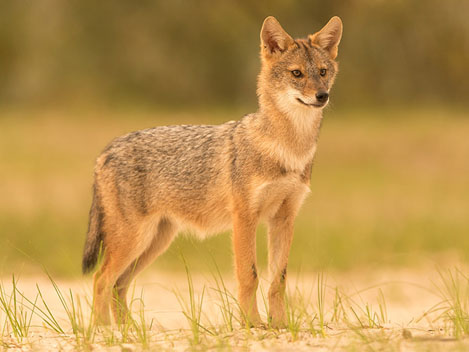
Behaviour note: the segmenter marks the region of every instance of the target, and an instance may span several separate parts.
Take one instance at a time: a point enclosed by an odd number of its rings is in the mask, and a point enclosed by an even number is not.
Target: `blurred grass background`
[[[469,42],[469,1],[391,1],[238,1],[70,1],[46,0],[1,2],[0,11],[0,276],[13,272],[34,273],[44,266],[55,275],[78,275],[91,197],[92,171],[95,158],[111,139],[128,131],[166,124],[193,123],[222,123],[256,110],[255,84],[259,68],[258,41],[261,22],[268,15],[275,15],[292,36],[303,36],[319,29],[332,15],[339,15],[344,21],[344,35],[339,51],[340,71],[325,118],[312,177],[312,191],[297,220],[290,264],[291,270],[348,269],[373,266],[422,265],[429,261],[466,260],[469,252]],[[183,270],[180,253],[199,271],[209,268],[213,257],[221,269],[229,270],[232,264],[230,234],[223,234],[203,242],[181,236],[153,266],[160,269]],[[266,265],[265,229],[259,229],[258,248],[260,265]]]

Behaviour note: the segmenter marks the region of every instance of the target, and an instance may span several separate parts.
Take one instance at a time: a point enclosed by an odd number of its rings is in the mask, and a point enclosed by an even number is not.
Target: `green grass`
[[[205,291],[205,285],[199,297],[196,297],[194,290],[194,286],[191,274],[186,261],[184,257],[182,256],[187,278],[189,301],[186,300],[184,295],[179,291],[174,291],[174,293],[177,297],[183,313],[190,327],[193,336],[189,340],[192,345],[199,345],[201,342],[201,336],[204,331],[212,335],[213,333],[201,324],[201,321]]]
[[[447,328],[445,332],[457,338],[461,338],[469,335],[469,277],[460,269],[439,270],[439,281],[434,283],[435,288],[441,298],[441,302],[427,311],[424,315],[434,313],[438,313],[435,321],[442,320]]]
[[[289,266],[290,270],[312,271],[327,268],[343,270],[371,266],[407,266],[454,258],[467,262],[469,250],[468,183],[469,127],[468,112],[439,109],[416,109],[389,111],[333,111],[326,111],[316,159],[312,174],[311,192],[297,219]],[[0,274],[7,275],[20,269],[22,273],[37,272],[43,264],[53,275],[64,276],[77,275],[80,270],[81,253],[87,226],[87,215],[91,200],[92,169],[95,157],[112,138],[129,131],[157,125],[185,123],[216,123],[239,118],[243,113],[218,111],[187,113],[138,111],[70,113],[27,111],[4,111],[0,119],[0,239]],[[207,270],[208,258],[214,257],[222,273],[232,268],[230,234],[222,234],[202,242],[186,236],[179,237],[168,251],[153,264],[160,269],[184,271],[184,267],[177,258],[180,250],[194,271]],[[259,264],[262,268],[266,263],[265,229],[260,228],[258,239]]]
[[[23,296],[17,288],[17,280],[13,274],[12,276],[12,288],[11,293],[7,293],[3,285],[0,285],[0,309],[5,314],[5,318],[2,329],[2,337],[10,334],[14,336],[15,339],[21,342],[29,336],[32,318],[34,316],[38,299],[37,294],[33,301],[25,300]],[[27,303],[31,303],[28,307]]]
[[[308,293],[301,284],[289,285],[291,290],[286,297],[288,322],[286,329],[273,329],[267,325],[261,328],[249,328],[238,319],[234,323],[233,314],[239,317],[238,302],[228,293],[219,273],[215,273],[208,284],[204,284],[200,291],[200,281],[196,285],[186,263],[184,259],[182,265],[186,268],[187,294],[174,287],[173,291],[181,306],[181,317],[185,317],[187,325],[174,330],[165,329],[162,321],[158,327],[146,318],[147,313],[143,304],[144,294],[143,289],[139,297],[135,297],[135,288],[130,299],[133,315],[124,321],[108,327],[98,327],[93,324],[93,312],[88,298],[77,294],[70,289],[65,291],[48,274],[49,282],[60,303],[58,307],[50,309],[50,301],[53,297],[44,295],[38,284],[35,296],[26,296],[21,289],[21,283],[13,276],[8,289],[4,283],[0,282],[0,346],[33,349],[44,346],[44,339],[80,351],[94,350],[97,346],[106,347],[119,346],[123,349],[164,350],[180,349],[197,351],[206,350],[254,350],[259,346],[275,348],[330,347],[353,351],[401,351],[404,344],[414,350],[465,350],[467,346],[469,311],[468,297],[469,279],[460,269],[439,270],[440,280],[435,283],[435,290],[440,293],[441,301],[424,314],[430,318],[427,332],[423,330],[415,338],[406,326],[390,328],[383,327],[388,323],[386,301],[380,286],[349,292],[328,284],[327,275],[320,273]],[[210,315],[204,313],[204,305],[208,303],[220,307],[223,319],[215,324]],[[372,303],[365,301],[362,295],[376,292],[377,296]],[[208,295],[207,287],[212,287],[214,295]],[[439,332],[433,336],[432,330]],[[227,311],[231,315],[226,319]],[[136,309],[134,303],[140,304]]]
[[[197,351],[206,350],[254,350],[266,341],[271,348],[295,348],[295,343],[299,342],[298,349],[306,346],[333,347],[348,351],[401,351],[403,343],[412,350],[466,350],[469,333],[469,279],[461,269],[439,270],[439,281],[434,283],[436,292],[440,294],[440,302],[423,315],[429,318],[427,330],[421,330],[415,338],[406,326],[383,327],[389,323],[385,297],[380,286],[348,292],[336,286],[329,285],[327,276],[320,272],[309,293],[299,282],[289,285],[290,291],[286,297],[288,322],[286,329],[273,329],[267,325],[261,328],[248,328],[240,319],[239,304],[227,290],[219,272],[214,273],[208,284],[204,284],[200,291],[200,281],[196,285],[184,258],[182,263],[186,270],[187,293],[182,293],[174,286],[173,292],[180,304],[181,314],[186,320],[187,325],[174,330],[164,329],[164,322],[157,327],[152,319],[149,323],[143,302],[144,291],[136,298],[134,288],[130,300],[131,316],[115,325],[104,327],[94,325],[91,303],[87,298],[77,294],[70,289],[65,291],[48,273],[49,282],[60,304],[51,310],[50,300],[54,297],[44,295],[39,284],[35,296],[27,296],[22,292],[20,280],[12,276],[10,286],[0,282],[0,347],[34,349],[44,345],[42,340],[48,339],[55,344],[59,340],[61,346],[81,351],[94,350],[97,346],[106,347],[119,346],[123,349],[164,350],[180,349]],[[220,314],[223,319],[214,323],[214,317],[204,313],[204,305],[208,303],[220,307]],[[363,299],[363,294],[377,293],[372,303]],[[212,287],[212,296],[205,287]]]

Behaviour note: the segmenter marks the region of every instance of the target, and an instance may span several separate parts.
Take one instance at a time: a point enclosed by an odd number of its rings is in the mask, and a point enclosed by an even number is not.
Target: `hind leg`
[[[113,232],[105,232],[108,234],[113,233],[113,236],[106,235],[104,246],[105,248],[103,266],[94,274],[94,297],[93,306],[95,317],[95,322],[100,325],[110,325],[109,306],[111,302],[112,294],[112,289],[118,279],[127,268],[138,258],[148,245],[151,239],[147,238],[134,228],[121,226],[116,228],[121,230]]]
[[[119,277],[114,286],[115,299],[111,300],[111,307],[115,321],[122,324],[130,315],[126,299],[127,293],[130,285],[135,276],[150,264],[161,254],[165,252],[173,240],[177,232],[177,227],[175,223],[166,218],[163,218],[159,221],[157,229],[150,244],[137,259],[133,261]]]

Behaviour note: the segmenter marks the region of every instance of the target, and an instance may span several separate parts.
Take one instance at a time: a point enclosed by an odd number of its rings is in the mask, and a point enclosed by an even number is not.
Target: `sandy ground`
[[[344,323],[327,324],[324,337],[316,336],[305,328],[294,338],[289,330],[255,329],[243,329],[236,322],[234,331],[213,335],[204,333],[199,347],[191,345],[191,334],[187,320],[183,314],[176,292],[188,302],[189,298],[186,275],[148,271],[138,278],[134,290],[134,297],[139,297],[143,294],[146,322],[151,325],[149,332],[150,348],[160,350],[180,350],[195,349],[277,351],[290,350],[320,351],[333,350],[396,350],[400,351],[427,350],[469,350],[469,343],[462,339],[453,339],[447,323],[435,312],[427,314],[432,308],[442,303],[443,299],[440,291],[442,284],[437,269],[429,270],[371,270],[348,273],[324,273],[326,292],[325,307],[326,319],[331,316],[336,287],[351,299],[344,306],[353,306],[359,316],[368,307],[378,314],[381,294],[385,298],[386,322],[381,321],[379,327],[355,329]],[[29,338],[19,342],[10,335],[4,332],[2,344],[4,348],[23,350],[73,350],[77,348],[73,334],[69,331],[62,336],[41,326],[43,322],[34,315]],[[70,331],[69,320],[52,284],[45,275],[34,277],[18,277],[18,288],[27,298],[34,299],[39,287],[56,319]],[[204,290],[201,324],[205,326],[223,326],[223,320],[212,275],[193,275],[196,300]],[[317,294],[318,274],[297,274],[289,273],[289,292],[301,292],[304,298],[311,299],[312,308],[317,306]],[[56,282],[64,295],[69,295],[70,290],[81,299],[84,307],[86,299],[91,300],[91,277],[69,281],[60,280]],[[114,346],[97,341],[90,348],[94,350],[108,349],[113,350],[142,350],[141,344],[118,343]],[[228,273],[224,278],[229,291],[235,293],[237,288]],[[6,293],[11,293],[11,278],[5,277],[1,280]],[[261,293],[258,298],[262,317],[266,317],[265,306]],[[268,283],[261,273],[261,290],[267,292]],[[5,319],[4,312],[0,311],[0,323]],[[137,300],[133,310],[139,309]],[[90,312],[86,306],[86,316]]]

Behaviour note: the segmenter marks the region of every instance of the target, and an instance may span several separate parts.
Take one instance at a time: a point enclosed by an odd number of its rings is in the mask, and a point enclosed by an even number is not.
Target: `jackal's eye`
[[[320,76],[325,76],[327,72],[328,71],[324,68],[323,68],[321,69],[320,70]]]
[[[299,78],[303,76],[303,73],[299,70],[292,70],[291,72],[294,77]]]

